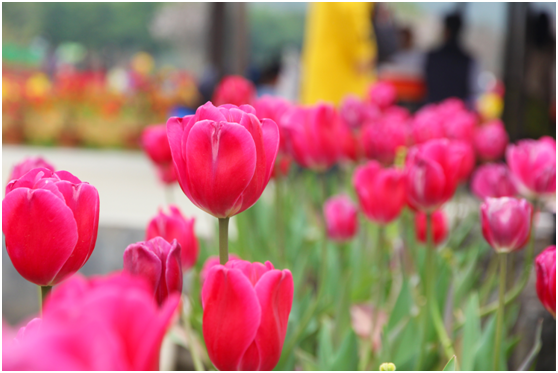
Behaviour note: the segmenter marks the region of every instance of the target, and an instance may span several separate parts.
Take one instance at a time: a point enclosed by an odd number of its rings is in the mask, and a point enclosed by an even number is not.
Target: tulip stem
[[[228,237],[229,217],[225,218],[219,218],[219,250],[220,264],[225,265],[228,261]]]
[[[502,337],[502,327],[504,314],[505,300],[506,281],[507,259],[507,253],[499,253],[500,270],[499,291],[496,329],[493,355],[494,356],[493,365],[493,370],[495,371],[499,370],[500,353]]]
[[[283,212],[283,200],[282,181],[282,177],[280,168],[277,163],[275,166],[275,200],[276,224],[275,228],[277,237],[278,250],[283,266],[287,266],[284,238],[285,231],[284,227]]]
[[[39,305],[41,313],[42,314],[43,305],[44,305],[47,295],[51,292],[52,288],[52,286],[39,286],[40,290],[39,292],[40,296],[40,305]]]

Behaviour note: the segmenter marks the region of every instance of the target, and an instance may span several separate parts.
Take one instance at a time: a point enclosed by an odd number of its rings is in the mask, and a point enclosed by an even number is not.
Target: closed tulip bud
[[[411,125],[412,137],[415,144],[421,144],[433,139],[443,138],[445,136],[442,118],[434,105],[427,105],[416,113]]]
[[[180,294],[182,290],[182,275],[180,245],[175,238],[170,244],[164,239],[160,237],[156,237],[148,241],[135,243],[130,245],[125,249],[123,257],[123,267],[126,272],[145,278],[153,288],[155,298],[160,305],[172,294],[176,293]]]
[[[367,218],[379,224],[384,225],[389,223],[398,217],[406,203],[406,179],[403,171],[395,168],[389,168],[383,169],[379,163],[375,161],[370,161],[364,165],[357,167],[353,179],[353,185],[356,191],[361,209]]]
[[[437,210],[431,214],[431,225],[433,241],[436,246],[443,242],[446,238],[448,233],[448,228],[447,219],[445,213],[441,210]],[[427,215],[422,212],[417,212],[415,216],[415,227],[417,240],[425,245],[427,242]]]
[[[379,122],[365,126],[362,135],[362,141],[365,154],[368,159],[374,159],[387,166],[393,164],[398,149],[407,145],[409,137],[409,130],[405,122],[382,120]]]
[[[513,197],[516,193],[516,189],[512,181],[508,167],[504,164],[490,164],[484,164],[477,168],[472,177],[471,188],[475,195],[482,200],[487,197]]]
[[[340,195],[329,198],[324,204],[324,213],[328,237],[333,240],[342,242],[352,239],[358,231],[358,226],[357,209],[349,197],[344,195]]]
[[[475,128],[474,145],[477,155],[482,161],[489,162],[501,159],[504,155],[508,141],[508,135],[505,129],[503,122],[499,120],[494,120]]]
[[[249,208],[258,200],[269,181],[278,151],[279,141],[279,131],[276,123],[269,119],[259,120],[255,115],[255,110],[250,106],[246,105],[239,107],[228,105],[216,107],[209,102],[197,109],[196,114],[182,118],[172,117],[167,121],[167,134],[180,186],[188,198],[201,209],[218,218],[231,217]]]
[[[29,171],[35,168],[44,168],[54,172],[56,168],[41,157],[28,157],[13,167],[8,182],[13,180],[18,179],[24,175]]]
[[[148,224],[146,231],[146,242],[158,236],[159,236],[168,242],[172,242],[175,238],[181,246],[181,262],[183,271],[187,271],[195,265],[199,251],[199,246],[197,238],[194,231],[195,218],[187,219],[183,216],[177,206],[170,205],[168,214],[164,212],[160,209],[158,213]]]
[[[146,127],[143,131],[141,141],[142,147],[148,156],[157,168],[158,175],[161,181],[166,184],[170,184],[178,180],[177,179],[166,132],[166,126],[164,125],[154,125]]]
[[[203,333],[209,357],[218,370],[272,370],[280,359],[293,299],[293,280],[290,270],[276,270],[269,261],[265,264],[234,260],[224,265],[216,265],[211,268],[202,289],[203,319]]]
[[[533,210],[531,204],[524,199],[520,199],[509,197],[502,197],[498,198],[486,198],[481,207],[481,223],[483,236],[490,245],[498,252],[510,252],[518,250],[522,248],[529,238],[531,227],[531,222]]]
[[[539,299],[545,308],[556,318],[556,246],[550,246],[538,255],[535,261],[536,269],[536,289]]]
[[[241,76],[231,75],[223,78],[215,90],[212,101],[217,106],[229,104],[239,106],[252,103],[256,96],[256,90],[253,84],[248,80]]]
[[[528,197],[551,195],[556,193],[556,141],[549,137],[543,137],[538,140],[521,140],[515,145],[513,144],[508,147],[506,154],[506,159],[511,172],[517,184],[520,193]]]
[[[397,98],[397,92],[395,87],[390,83],[381,81],[376,83],[369,88],[368,95],[369,101],[380,108],[384,109],[392,105],[396,102]]]
[[[53,172],[44,168],[35,168],[20,178],[12,181],[6,186],[6,195],[2,203],[2,226],[8,254],[16,270],[27,280],[41,286],[50,286],[59,283],[79,270],[89,258],[95,246],[97,236],[99,216],[99,196],[96,188],[85,182],[81,182],[78,178],[66,171]]]
[[[214,266],[220,264],[220,258],[217,256],[210,256],[206,261],[203,266],[200,272],[200,283],[203,287],[203,285],[206,279],[210,269]],[[233,254],[229,254],[229,261],[236,260],[240,260],[240,259],[237,255]]]

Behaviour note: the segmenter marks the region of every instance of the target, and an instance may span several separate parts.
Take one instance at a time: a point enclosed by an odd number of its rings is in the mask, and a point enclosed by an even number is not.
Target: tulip
[[[499,120],[494,120],[476,128],[474,139],[474,146],[478,156],[482,161],[489,162],[498,160],[504,156],[508,142],[508,136],[503,123]]]
[[[276,178],[278,173],[281,177],[288,175],[291,165],[292,161],[292,157],[290,155],[284,154],[278,154],[275,167],[273,168],[271,178]]]
[[[472,143],[474,139],[476,123],[477,123],[477,119],[475,115],[471,113],[464,111],[460,111],[445,119],[443,123],[445,136],[446,137],[453,140],[461,140],[470,143]],[[440,112],[440,106],[437,111]]]
[[[389,122],[405,123],[410,120],[411,116],[408,109],[398,106],[394,106],[387,107],[382,113],[382,120]]]
[[[166,184],[174,183],[177,179],[168,140],[167,137],[165,125],[154,125],[146,127],[143,131],[141,141],[142,147],[152,162],[156,165],[158,175],[161,181]]]
[[[345,195],[337,195],[339,196],[330,197],[324,204],[324,213],[328,237],[333,240],[342,242],[352,239],[358,231],[358,226],[357,209],[349,197]]]
[[[415,144],[421,144],[433,139],[443,138],[445,136],[442,118],[434,105],[427,105],[416,113],[414,118],[411,123],[411,128],[413,140]]]
[[[176,293],[180,294],[182,290],[181,250],[181,246],[175,238],[171,244],[161,237],[156,237],[150,240],[129,245],[125,250],[123,256],[124,270],[132,274],[145,278],[150,284],[154,290],[155,298],[160,305],[167,299],[170,294]]]
[[[384,165],[390,165],[394,162],[398,149],[407,145],[408,141],[408,129],[405,123],[401,122],[392,122],[383,120],[377,123],[365,126],[362,136],[362,140],[365,154],[368,159],[376,159]]]
[[[445,213],[441,210],[437,210],[431,214],[433,241],[436,246],[443,242],[446,238],[448,233],[447,219]],[[415,216],[415,227],[417,240],[425,245],[427,242],[427,234],[426,230],[427,226],[427,215],[422,212],[417,212]]]
[[[215,90],[212,101],[218,106],[229,104],[239,106],[252,103],[256,96],[256,90],[253,84],[248,80],[241,76],[231,75],[223,78]]]
[[[472,177],[471,188],[474,194],[481,199],[488,197],[513,197],[516,193],[516,189],[512,181],[508,167],[504,164],[493,164],[489,163],[479,166]]]
[[[366,217],[371,220],[379,224],[383,225],[387,224],[397,218],[405,205],[406,197],[406,179],[403,172],[395,168],[382,169],[381,165],[375,161],[370,161],[364,165],[357,167],[353,178],[353,182],[359,201],[360,206]]]
[[[365,122],[377,120],[381,115],[379,110],[376,106],[368,105],[356,96],[352,95],[347,95],[341,104],[339,111],[340,119],[350,128],[355,130],[361,127]]]
[[[536,289],[539,299],[545,308],[556,318],[556,246],[550,246],[538,255],[535,261],[536,269]]]
[[[101,278],[94,278],[87,280],[78,274],[55,289],[47,300],[43,312],[43,319],[39,328],[31,333],[25,332],[23,337],[16,343],[2,346],[3,369],[12,370],[67,370],[74,371],[97,370],[158,370],[159,353],[164,335],[179,302],[179,295],[173,295],[159,308],[153,299],[149,285],[142,279],[123,273]]]
[[[475,155],[474,150],[471,144],[467,142],[459,140],[453,141],[453,151],[461,154],[462,159],[458,174],[458,178],[460,182],[466,181],[469,177],[474,168],[475,164]]]
[[[29,157],[14,166],[9,177],[8,182],[20,178],[24,175],[29,171],[35,168],[44,168],[54,172],[56,168],[41,157]]]
[[[342,124],[340,130],[339,140],[341,147],[340,158],[345,161],[350,162],[358,162],[361,158],[364,151],[363,150],[362,142],[360,140],[359,132],[351,130],[346,124]]]
[[[36,335],[41,329],[42,323],[42,319],[40,318],[34,318],[30,321],[24,326],[20,328],[15,339],[17,342],[21,342],[28,338],[32,338],[32,336]]]
[[[447,118],[451,117],[456,114],[461,113],[466,111],[466,106],[462,100],[455,97],[450,98],[446,99],[438,104],[436,109],[443,118]]]
[[[270,262],[262,263],[233,260],[224,265],[216,265],[211,268],[202,289],[203,321],[203,333],[209,357],[218,370],[272,370],[280,359],[293,299],[293,280],[290,270],[276,270]]]
[[[194,266],[197,260],[199,249],[198,241],[194,232],[194,228],[195,218],[187,219],[183,216],[177,206],[170,205],[168,214],[164,213],[160,208],[158,213],[148,224],[146,231],[146,242],[158,236],[171,243],[175,238],[181,246],[181,262],[183,271],[187,271]]]
[[[397,92],[395,87],[390,83],[381,81],[371,86],[368,92],[368,97],[370,102],[375,105],[382,109],[384,109],[394,104],[397,99]]]
[[[281,120],[284,114],[289,110],[291,106],[290,102],[282,98],[268,95],[265,95],[255,101],[253,106],[256,111],[256,115],[260,121],[267,119],[271,119],[279,126],[280,138],[279,153],[287,153],[286,146],[285,132],[281,125]]]
[[[528,239],[530,234],[531,224],[533,209],[530,203],[523,199],[519,199],[511,197],[502,197],[498,198],[486,198],[481,207],[481,223],[483,236],[490,245],[499,253],[506,253],[519,250],[524,246]]]
[[[258,200],[269,181],[279,146],[279,131],[275,122],[269,119],[258,120],[252,107],[247,105],[239,107],[228,105],[217,107],[209,102],[197,109],[196,114],[182,118],[172,117],[167,121],[167,134],[180,186],[188,198],[201,209],[218,218],[227,218],[243,211],[250,207]]]
[[[538,140],[521,140],[515,145],[510,145],[507,150],[506,155],[506,159],[515,181],[521,194],[530,197],[542,196],[555,194],[556,190],[556,141],[549,137],[543,137]]]
[[[214,266],[220,264],[219,257],[217,256],[210,256],[206,261],[203,266],[200,272],[200,285],[201,283],[202,287],[206,279],[210,269]],[[233,254],[229,254],[229,261],[236,260],[240,260],[240,259],[237,255]]]
[[[52,286],[62,281],[79,270],[89,258],[95,246],[97,235],[99,216],[99,196],[96,188],[80,180],[65,170],[54,172],[45,168],[35,168],[20,178],[12,181],[6,186],[6,195],[2,203],[2,226],[8,254],[16,270],[27,280],[41,286]]]

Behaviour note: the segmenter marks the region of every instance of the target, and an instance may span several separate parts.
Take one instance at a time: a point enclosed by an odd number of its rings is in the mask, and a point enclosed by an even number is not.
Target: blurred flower
[[[8,182],[19,178],[32,169],[37,168],[44,168],[54,172],[56,168],[51,164],[46,161],[46,160],[39,156],[40,157],[29,157],[17,164],[13,166]]]
[[[395,87],[390,83],[381,81],[376,83],[369,88],[368,95],[369,101],[380,108],[384,109],[392,105],[396,102],[397,98],[397,92]]]
[[[27,280],[41,286],[54,285],[72,275],[82,267],[92,254],[96,242],[99,217],[99,196],[96,188],[85,182],[81,182],[78,178],[66,171],[54,172],[45,168],[35,168],[20,178],[12,181],[6,186],[6,195],[2,203],[2,226],[8,254],[16,270]]]
[[[379,368],[380,371],[396,371],[396,367],[393,363],[389,362],[390,363],[382,363]]]
[[[278,97],[267,95],[265,95],[255,100],[253,106],[256,111],[256,115],[260,121],[267,119],[271,119],[279,126],[280,138],[280,145],[279,150],[282,154],[286,152],[286,147],[285,132],[282,128],[281,123],[281,119],[291,106],[290,102],[288,100]]]
[[[19,343],[24,342],[28,338],[33,338],[41,330],[42,322],[42,318],[34,318],[24,326],[19,329],[16,336],[15,341]]]
[[[362,135],[362,140],[365,154],[367,158],[377,160],[386,166],[393,164],[398,148],[406,146],[408,141],[408,129],[405,123],[382,120],[377,123],[365,126]]]
[[[152,125],[145,128],[142,134],[142,147],[157,168],[158,175],[161,181],[166,184],[170,184],[177,181],[176,171],[173,162],[165,125]]]
[[[459,140],[455,140],[453,143],[453,151],[461,154],[462,159],[461,164],[459,169],[458,178],[460,182],[467,181],[469,177],[475,166],[475,153],[472,145],[468,142],[463,141]]]
[[[469,143],[473,142],[477,120],[474,114],[464,111],[460,111],[448,117],[443,121],[444,125],[444,129],[445,137],[454,140],[461,140]],[[440,111],[440,108],[437,109]]]
[[[278,154],[276,161],[275,167],[273,168],[271,178],[276,178],[277,176],[277,171],[281,176],[285,176],[288,175],[291,165],[292,161],[292,157],[290,155],[284,154]]]
[[[209,356],[216,368],[220,370],[272,370],[280,359],[293,299],[293,280],[290,270],[276,270],[270,262],[262,263],[233,260],[224,265],[215,265],[210,269],[202,289],[203,319],[203,333]]]
[[[357,304],[351,306],[350,310],[352,327],[356,335],[362,339],[369,340],[372,344],[371,348],[374,352],[380,350],[382,345],[381,333],[382,335],[383,326],[388,322],[388,318],[387,314],[378,308],[376,308],[369,304]],[[372,320],[376,320],[376,324],[372,325]]]
[[[504,155],[508,141],[508,136],[502,121],[498,120],[494,120],[476,128],[474,139],[474,144],[478,157],[483,161],[487,162],[499,160]]]
[[[487,197],[503,197],[507,196],[511,197],[516,194],[516,189],[511,179],[511,176],[508,167],[504,164],[496,164],[488,163],[478,167],[472,176],[471,187],[474,194],[482,200]]]
[[[344,98],[341,104],[339,111],[339,114],[344,123],[351,129],[358,129],[366,122],[375,120],[379,118],[381,114],[377,107],[369,105],[362,101],[357,96],[349,95]]]
[[[478,111],[485,120],[492,120],[496,119],[500,117],[503,111],[504,103],[502,96],[500,94],[492,92],[484,94],[480,96],[477,102],[477,107]]]
[[[26,82],[25,86],[25,90],[26,96],[32,99],[41,99],[46,97],[49,93],[52,87],[52,85],[48,78],[48,76],[43,73],[38,72],[29,77]]]
[[[451,97],[444,100],[437,105],[437,110],[440,115],[444,118],[448,118],[460,113],[466,112],[466,107],[464,103],[461,99],[455,97]]]
[[[333,240],[338,241],[346,241],[352,239],[358,231],[358,226],[357,209],[349,197],[345,195],[340,195],[331,197],[325,202],[323,207],[325,220],[327,228],[328,237]]]
[[[538,297],[545,308],[555,317],[556,315],[556,246],[553,245],[548,247],[538,255],[535,261],[536,271],[536,289]]]
[[[433,242],[436,246],[443,242],[446,238],[448,233],[448,229],[447,220],[445,213],[441,210],[437,210],[431,214]],[[426,230],[427,228],[427,215],[422,212],[417,212],[415,216],[415,228],[417,240],[425,245],[427,242],[427,234]]]
[[[358,130],[351,130],[347,125],[343,123],[340,128],[339,140],[341,144],[341,150],[340,157],[342,161],[349,162],[357,162],[361,159],[364,152],[360,136]]]
[[[180,186],[188,198],[201,209],[218,218],[234,216],[252,206],[260,197],[270,178],[279,147],[279,131],[275,122],[267,118],[260,122],[251,106],[245,105],[239,107],[228,105],[217,107],[210,102],[198,108],[195,115],[182,118],[172,117],[167,121],[167,134]]]
[[[219,256],[210,256],[206,261],[203,266],[200,272],[200,283],[203,287],[203,285],[206,279],[210,269],[214,266],[220,264],[220,260]],[[229,261],[236,260],[240,260],[240,259],[237,255],[229,253]]]
[[[223,78],[216,88],[212,100],[215,106],[219,106],[227,104],[231,104],[237,106],[248,104],[251,104],[256,97],[256,90],[253,84],[248,80],[241,76],[234,75],[230,75]]]
[[[133,57],[131,63],[132,69],[136,72],[141,75],[147,75],[151,73],[153,69],[155,64],[154,60],[152,56],[146,52],[137,52]]]
[[[442,118],[438,112],[435,105],[427,105],[418,111],[415,115],[411,123],[411,128],[413,140],[415,144],[421,144],[433,139],[443,138],[445,136]]]

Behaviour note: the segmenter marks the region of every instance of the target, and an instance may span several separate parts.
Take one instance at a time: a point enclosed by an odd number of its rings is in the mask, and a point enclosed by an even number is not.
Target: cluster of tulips
[[[75,273],[84,265],[95,247],[99,212],[99,196],[95,188],[66,171],[57,171],[43,159],[29,159],[13,169],[3,202],[2,224],[8,255],[21,276],[40,286],[44,301],[41,315],[17,331],[3,325],[3,360],[5,369],[145,370],[158,368],[159,352],[167,328],[175,324],[179,311],[201,302],[203,317],[201,328],[209,361],[219,370],[265,370],[294,368],[295,348],[311,330],[315,314],[327,315],[334,306],[337,324],[350,323],[352,328],[335,353],[329,335],[327,322],[320,327],[318,355],[330,365],[314,361],[307,346],[296,349],[296,357],[307,369],[369,369],[373,361],[383,370],[392,370],[412,357],[410,368],[431,369],[450,361],[446,368],[456,367],[455,334],[446,324],[439,302],[442,247],[450,230],[443,206],[454,197],[459,185],[469,182],[473,193],[481,199],[480,224],[485,241],[497,252],[500,273],[498,299],[481,310],[486,314],[496,312],[489,369],[505,368],[505,309],[526,287],[534,259],[534,219],[544,200],[556,194],[556,144],[554,139],[524,140],[509,145],[504,126],[499,120],[483,123],[456,98],[428,106],[413,115],[395,104],[395,89],[384,82],[372,86],[366,101],[348,97],[338,110],[331,105],[298,106],[276,97],[255,98],[255,89],[241,77],[227,77],[217,89],[214,100],[199,107],[192,116],[170,118],[165,125],[147,127],[142,137],[142,146],[156,167],[161,181],[168,185],[177,181],[187,198],[197,207],[218,219],[218,244],[208,248],[210,255],[199,274],[199,299],[194,292],[182,296],[184,277],[196,268],[201,246],[194,233],[194,219],[186,219],[175,205],[160,211],[146,227],[146,241],[132,244],[124,250],[122,272],[87,279]],[[285,213],[290,202],[282,188],[307,171],[314,187],[321,185],[323,191],[310,208],[310,217],[322,216],[321,254],[316,273],[305,265],[309,256],[302,252],[289,256],[288,241],[295,217]],[[241,236],[257,236],[261,221],[243,225],[242,213],[257,203],[272,177],[276,194],[273,223],[276,241],[258,251],[265,264],[229,253],[229,219],[234,216]],[[556,249],[552,245],[536,257],[536,291],[543,305],[556,316]],[[356,272],[354,252],[374,276],[364,282],[373,305],[352,305],[350,289]],[[416,346],[417,356],[390,355],[387,327],[394,327]],[[205,352],[198,349],[192,324],[185,311],[183,331],[197,370],[204,369]],[[521,278],[507,291],[507,259],[528,246]],[[418,310],[413,317],[419,327],[407,328],[411,308],[408,269],[417,268]],[[335,294],[330,291],[331,261],[330,243],[334,243],[341,262],[341,286]],[[394,222],[401,222],[409,262],[397,264],[399,257],[392,244]],[[331,175],[340,175],[334,186],[351,192],[331,194]],[[473,356],[459,363],[473,370]],[[361,352],[354,342],[354,333],[363,339]],[[377,243],[366,240],[373,225]],[[270,260],[292,268],[279,271]],[[351,175],[351,186],[343,185],[343,175]],[[402,272],[404,285],[398,285],[398,271]],[[308,197],[303,188],[292,193]],[[292,159],[300,167],[291,171]],[[488,163],[505,158],[507,163]],[[355,193],[358,205],[349,196]]]

